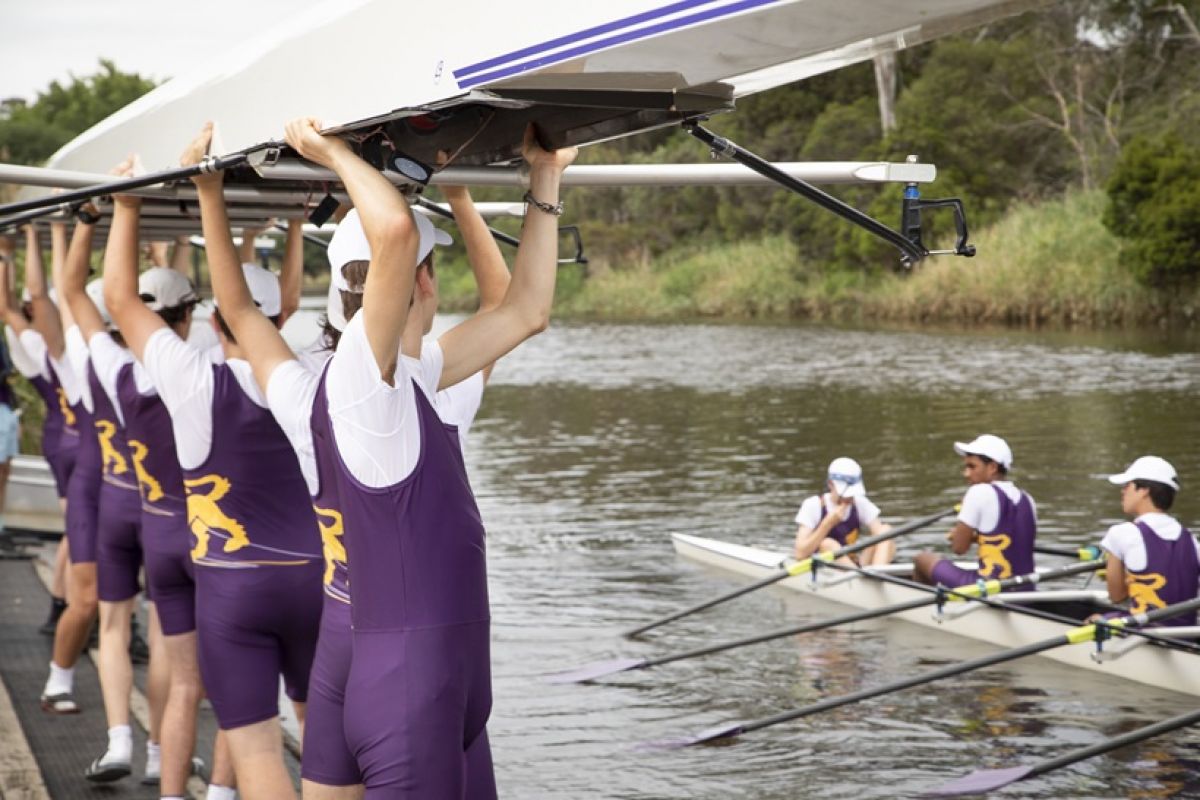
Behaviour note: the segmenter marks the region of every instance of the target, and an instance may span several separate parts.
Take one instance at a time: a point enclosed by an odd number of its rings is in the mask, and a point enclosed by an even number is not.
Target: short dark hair
[[[1155,481],[1138,479],[1131,482],[1138,488],[1148,490],[1151,503],[1160,511],[1168,511],[1172,507],[1176,494],[1176,490],[1167,484]]]
[[[160,309],[156,312],[166,325],[173,328],[180,324],[186,319],[187,315],[196,305],[196,301],[186,301],[186,302],[173,306]]]
[[[1002,464],[982,454],[974,454],[985,464],[995,464],[1000,475],[1007,476],[1008,472],[1008,468]]]
[[[237,345],[237,341],[231,330],[221,314],[218,308],[214,308],[213,317],[215,318],[222,333],[231,344]],[[278,328],[279,326],[280,314],[268,317],[268,319]]]

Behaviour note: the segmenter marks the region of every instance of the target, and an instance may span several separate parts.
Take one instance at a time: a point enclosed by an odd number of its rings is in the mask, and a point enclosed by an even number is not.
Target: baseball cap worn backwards
[[[338,290],[362,292],[362,288],[351,288],[342,270],[346,264],[356,261],[369,261],[371,257],[370,247],[357,210],[353,208],[340,222],[331,239],[327,251],[331,272],[331,282]],[[419,236],[417,263],[424,261],[435,245],[449,245],[454,241],[448,233],[437,228],[422,214],[413,212],[413,217]]]
[[[985,457],[1003,466],[1006,470],[1011,468],[1013,459],[1011,450],[1005,440],[997,436],[989,434],[982,434],[970,443],[954,442],[954,451],[961,456],[973,455]]]
[[[138,288],[139,295],[147,307],[156,312],[183,304],[197,302],[198,298],[190,281],[183,275],[175,270],[164,267],[152,267],[139,275]],[[93,284],[99,284],[101,280],[97,279]]]
[[[1153,455],[1137,458],[1124,472],[1109,476],[1108,480],[1112,483],[1118,485],[1123,485],[1133,481],[1150,481],[1164,484],[1176,490],[1180,489],[1175,468],[1164,459]]]

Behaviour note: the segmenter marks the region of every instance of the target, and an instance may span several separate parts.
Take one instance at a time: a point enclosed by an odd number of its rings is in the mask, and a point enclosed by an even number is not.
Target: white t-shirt
[[[65,332],[65,355],[64,362],[61,366],[51,359],[51,363],[54,368],[70,404],[74,404],[81,401],[86,409],[90,412],[94,411],[88,378],[88,367],[90,360],[90,353],[81,331],[76,324]]]
[[[832,506],[832,497],[827,493],[820,496],[812,496],[805,499],[799,509],[795,519],[796,524],[815,530],[820,523],[822,503],[827,507]],[[865,496],[852,498],[858,516],[860,527],[865,529],[880,517],[880,509]]]
[[[1147,568],[1147,555],[1141,533],[1134,522],[1146,523],[1158,536],[1167,541],[1176,541],[1182,533],[1182,525],[1172,517],[1164,513],[1152,512],[1140,516],[1133,522],[1120,523],[1111,527],[1101,541],[1100,548],[1120,559],[1127,569],[1134,572],[1139,572]],[[1200,557],[1200,544],[1193,535],[1193,541]]]
[[[120,424],[124,426],[125,422],[117,391],[117,379],[122,368],[126,365],[134,362],[132,355],[127,349],[118,345],[109,333],[103,332],[92,336],[88,343],[91,362],[99,381],[115,410]],[[143,394],[153,394],[154,388],[143,368],[135,362],[134,371],[138,391]]]
[[[146,343],[143,354],[143,365],[151,382],[166,406],[171,417],[180,466],[185,469],[196,469],[208,458],[212,445],[214,380],[212,359],[209,352],[198,349],[181,339],[170,328],[162,328],[154,333]],[[265,409],[267,403],[254,380],[250,363],[240,359],[229,359],[227,363],[240,387],[250,400]]]
[[[355,478],[370,487],[390,486],[404,479],[414,469],[420,454],[420,426],[405,423],[415,419],[417,412],[412,388],[414,379],[434,405],[436,401],[429,387],[437,388],[442,368],[442,350],[435,341],[423,345],[420,360],[402,355],[398,360],[394,387],[384,384],[366,338],[361,315],[355,315],[341,336],[336,354],[329,356],[326,392],[335,440],[342,460]],[[320,376],[298,360],[279,365],[269,377],[267,397],[272,411],[296,451],[310,494],[318,489],[316,463],[311,437],[311,416]]]
[[[43,338],[35,331],[27,328],[20,336],[12,327],[5,327],[5,333],[11,359],[14,366],[21,375],[28,379],[39,377],[49,379],[44,357],[46,348]],[[30,344],[42,354],[39,358],[27,346],[24,340],[27,336],[31,337]]]
[[[991,483],[977,484],[970,486],[962,502],[958,520],[974,530],[984,533],[992,533],[999,523],[1000,505],[993,488],[997,487],[1014,503],[1019,501],[1022,492],[1010,481],[995,481]],[[1030,496],[1030,501],[1035,520],[1037,512],[1036,505]]]

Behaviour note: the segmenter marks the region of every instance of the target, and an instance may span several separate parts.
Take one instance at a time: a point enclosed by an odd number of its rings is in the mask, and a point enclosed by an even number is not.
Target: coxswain
[[[794,556],[798,561],[818,553],[834,552],[843,547],[857,544],[864,528],[872,537],[889,531],[891,526],[881,521],[880,510],[867,496],[861,467],[855,460],[845,457],[838,457],[828,467],[825,493],[809,497],[802,502],[795,519],[798,528],[795,539]],[[863,566],[877,566],[891,563],[896,552],[893,541],[884,541],[848,558]]]

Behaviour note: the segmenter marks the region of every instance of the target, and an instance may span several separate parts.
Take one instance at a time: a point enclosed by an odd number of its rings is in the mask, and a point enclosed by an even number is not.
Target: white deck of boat
[[[1061,647],[1045,652],[1042,657],[1091,672],[1110,675],[1164,689],[1200,696],[1200,656],[1157,646],[1140,646],[1114,660],[1097,663],[1092,657],[1093,643]],[[1006,648],[1018,646],[1063,634],[1066,625],[989,607],[982,607],[961,617],[936,619],[932,608],[918,608],[889,617]],[[776,570],[788,554],[683,534],[673,534],[673,543],[678,554],[697,562],[751,578],[762,578]],[[918,596],[918,590],[863,577],[837,582],[814,581],[810,574],[781,580],[779,587],[852,608],[872,608],[903,602]],[[1123,645],[1107,641],[1106,649]]]

